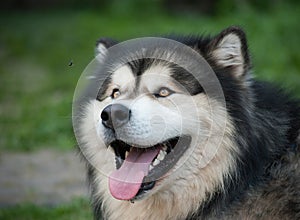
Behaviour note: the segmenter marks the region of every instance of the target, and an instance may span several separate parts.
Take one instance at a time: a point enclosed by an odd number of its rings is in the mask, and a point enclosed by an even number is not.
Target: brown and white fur
[[[107,219],[111,220],[124,219],[132,220],[145,219],[149,220],[168,219],[300,219],[300,173],[299,150],[300,104],[272,85],[254,80],[251,73],[251,63],[244,32],[239,27],[230,27],[214,37],[191,37],[171,36],[167,37],[182,43],[197,51],[209,63],[219,80],[223,90],[226,103],[226,107],[207,95],[200,87],[195,87],[194,78],[187,75],[185,79],[177,76],[181,73],[166,62],[151,60],[125,64],[112,72],[101,91],[95,99],[86,100],[81,106],[77,136],[81,151],[87,164],[93,209],[96,219]],[[115,138],[131,144],[152,146],[167,139],[181,134],[190,135],[191,144],[171,170],[156,182],[155,186],[141,198],[130,202],[116,199],[111,195],[108,185],[108,175],[116,169],[114,153],[108,143]],[[130,121],[121,128],[115,134],[102,124],[101,114],[104,108],[113,103],[120,103],[128,107],[132,113]],[[104,59],[110,47],[118,43],[109,39],[101,39],[97,45],[96,51],[99,59]],[[174,92],[167,97],[158,97],[153,94],[166,87]],[[120,94],[117,98],[110,96],[115,88],[119,88]]]

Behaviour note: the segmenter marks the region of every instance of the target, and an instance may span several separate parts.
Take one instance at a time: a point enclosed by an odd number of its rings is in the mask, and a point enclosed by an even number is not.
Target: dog
[[[162,38],[168,41],[177,42],[185,48],[189,48],[195,55],[194,62],[178,50],[172,53],[172,46],[166,56],[167,60],[158,56],[164,52],[150,51],[147,56],[137,57],[125,52],[130,59],[107,59],[122,50],[117,48],[120,43],[108,38],[101,38],[96,44],[96,60],[105,67],[100,70],[101,74],[105,73],[105,78],[97,79],[97,73],[87,79],[96,87],[92,96],[85,95],[76,116],[76,135],[82,154],[87,166],[87,173],[95,219],[128,219],[132,220],[141,219],[153,220],[164,219],[300,219],[300,163],[299,159],[300,127],[300,103],[274,84],[256,80],[252,73],[252,66],[245,33],[240,27],[231,26],[214,36],[169,36]],[[186,70],[201,57],[214,74],[201,81],[202,67],[196,65],[196,75]],[[147,55],[148,48],[140,43],[135,51],[142,51]],[[208,85],[214,79],[213,88]]]

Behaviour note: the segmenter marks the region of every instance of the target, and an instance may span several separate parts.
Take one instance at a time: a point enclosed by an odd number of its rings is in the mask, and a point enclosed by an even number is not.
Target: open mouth
[[[151,190],[155,187],[157,181],[165,175],[177,162],[189,146],[191,141],[190,136],[182,136],[169,139],[161,143],[145,148],[138,147],[134,145],[130,145],[120,140],[113,141],[110,145],[114,150],[116,158],[116,170],[109,175],[109,188],[113,197],[120,200],[132,200],[140,199],[143,195]]]

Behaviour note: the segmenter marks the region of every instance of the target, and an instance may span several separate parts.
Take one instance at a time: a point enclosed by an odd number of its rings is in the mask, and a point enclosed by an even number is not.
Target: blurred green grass
[[[282,5],[266,12],[262,10],[256,12],[248,8],[232,13],[221,14],[211,17],[185,13],[181,14],[169,14],[159,10],[143,13],[143,11],[127,13],[121,10],[113,11],[80,10],[30,11],[3,12],[0,16],[0,119],[0,150],[31,150],[44,147],[51,147],[59,149],[72,149],[76,142],[72,132],[71,115],[72,96],[78,79],[83,70],[93,57],[95,41],[100,37],[105,36],[121,40],[145,36],[158,36],[170,33],[193,34],[215,34],[226,27],[232,25],[240,25],[246,30],[254,65],[254,73],[260,78],[273,81],[279,83],[300,97],[300,46],[299,42],[300,26],[300,8],[299,4],[292,6]],[[74,62],[73,66],[69,66],[70,61]]]
[[[76,200],[68,204],[60,205],[56,207],[42,207],[34,205],[25,204],[18,206],[5,209],[0,209],[0,219],[5,220],[50,220],[58,219],[63,220],[71,220],[69,219],[83,220],[92,219],[92,212],[88,201],[81,199],[74,199]]]

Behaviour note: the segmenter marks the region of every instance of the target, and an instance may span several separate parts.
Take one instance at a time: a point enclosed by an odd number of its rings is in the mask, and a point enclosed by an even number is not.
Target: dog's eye
[[[113,89],[111,96],[114,100],[115,99],[118,98],[121,94],[122,93],[118,90],[120,89]]]
[[[155,94],[156,97],[166,97],[172,94],[173,92],[169,89],[164,87],[160,89],[158,93]]]

